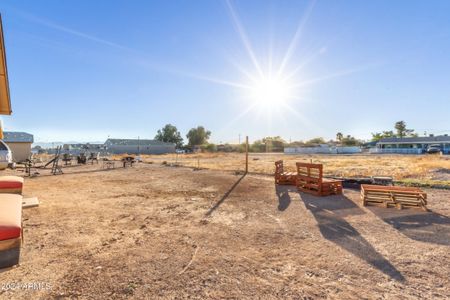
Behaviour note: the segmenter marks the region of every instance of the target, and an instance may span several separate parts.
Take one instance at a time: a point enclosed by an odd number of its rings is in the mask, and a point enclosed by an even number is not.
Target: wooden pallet
[[[295,185],[296,181],[296,175],[298,175],[294,172],[284,172],[283,160],[280,160],[275,162],[275,184],[284,185]]]
[[[363,184],[361,187],[361,198],[363,206],[371,203],[384,205],[386,208],[390,206],[395,206],[399,209],[402,209],[404,207],[419,207],[426,211],[427,211],[426,204],[427,206],[427,194],[418,188],[412,187],[386,186],[373,185]]]
[[[297,170],[297,180],[296,184],[298,189],[303,192],[309,193],[318,196],[326,196],[334,194],[342,194],[342,181],[340,180],[329,179],[323,178],[323,165],[321,164],[302,163],[296,162]]]

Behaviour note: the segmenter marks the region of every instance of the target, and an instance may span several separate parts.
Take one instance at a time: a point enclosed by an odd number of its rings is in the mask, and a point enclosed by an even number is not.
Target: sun
[[[250,87],[250,98],[254,101],[256,105],[270,108],[279,104],[285,104],[292,95],[292,90],[290,85],[287,81],[277,77],[265,76],[256,81],[249,85]]]

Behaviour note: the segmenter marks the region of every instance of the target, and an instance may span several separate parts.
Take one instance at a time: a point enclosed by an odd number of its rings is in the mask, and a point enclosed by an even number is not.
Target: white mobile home
[[[412,137],[396,138],[398,137],[386,138],[382,139],[376,143],[376,147],[370,152],[381,153],[405,153],[418,154],[425,153],[430,146],[439,146],[444,154],[450,154],[450,137],[447,135],[442,135],[440,136]]]

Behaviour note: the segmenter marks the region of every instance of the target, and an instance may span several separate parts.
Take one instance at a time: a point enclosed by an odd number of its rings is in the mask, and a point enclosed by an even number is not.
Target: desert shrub
[[[202,151],[211,152],[217,152],[217,145],[212,143],[210,143],[202,145]]]

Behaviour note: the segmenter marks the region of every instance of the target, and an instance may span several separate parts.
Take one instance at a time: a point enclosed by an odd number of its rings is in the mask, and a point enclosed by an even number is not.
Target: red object
[[[0,194],[0,240],[5,240],[17,238],[21,237],[22,209],[22,196],[13,194]]]
[[[14,176],[0,176],[0,193],[6,193],[21,194],[22,192],[24,180],[22,177]]]
[[[20,188],[20,190],[23,186],[23,183],[19,182],[11,181],[0,181],[0,189],[7,189],[12,188],[10,189],[16,188]]]

